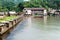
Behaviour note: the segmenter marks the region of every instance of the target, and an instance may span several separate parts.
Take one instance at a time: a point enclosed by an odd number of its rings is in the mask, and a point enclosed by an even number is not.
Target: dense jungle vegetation
[[[27,1],[21,0],[0,0],[0,11],[14,11],[18,12],[23,10],[23,8],[28,8],[26,7],[33,8],[42,8],[43,7],[47,9],[50,8],[56,9],[60,9],[60,0],[31,0]]]

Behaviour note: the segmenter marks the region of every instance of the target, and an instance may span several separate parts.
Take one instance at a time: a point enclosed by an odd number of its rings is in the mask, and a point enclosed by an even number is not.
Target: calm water
[[[29,17],[25,19],[20,23],[17,25],[17,26],[10,34],[5,40],[60,40],[60,17],[50,17],[44,16],[44,18],[37,18]]]

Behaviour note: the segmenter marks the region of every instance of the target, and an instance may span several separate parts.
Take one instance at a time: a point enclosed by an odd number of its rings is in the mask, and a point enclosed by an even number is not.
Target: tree
[[[18,6],[18,7],[21,12],[24,8],[23,3],[19,3]]]

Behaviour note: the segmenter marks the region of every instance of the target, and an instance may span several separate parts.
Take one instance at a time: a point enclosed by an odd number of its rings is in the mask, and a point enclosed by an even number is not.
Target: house
[[[5,13],[4,12],[0,12],[0,19],[6,18],[5,17]]]
[[[38,16],[43,15],[47,15],[47,12],[45,8],[25,8],[24,7],[23,12],[25,12],[25,14],[32,15]]]
[[[58,10],[56,10],[54,14],[59,15],[60,15],[60,11]]]
[[[10,16],[16,16],[18,14],[14,11],[9,11]]]

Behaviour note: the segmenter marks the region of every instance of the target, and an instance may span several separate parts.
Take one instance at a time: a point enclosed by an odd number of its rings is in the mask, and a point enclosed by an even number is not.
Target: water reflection
[[[44,16],[44,24],[47,24],[47,16]]]
[[[9,30],[8,32],[0,36],[0,40],[5,40],[5,38],[7,38],[10,33]]]
[[[6,39],[10,34],[16,27],[13,27],[5,33],[1,35],[0,36],[0,40],[6,40]]]
[[[38,18],[28,17],[22,21],[22,22],[17,25],[17,26],[12,32],[10,31],[5,35],[1,36],[0,37],[1,40],[60,40],[59,36],[60,38],[60,17],[58,16],[53,17],[51,16],[52,17],[46,16],[42,17],[44,18]],[[8,35],[7,39],[6,36],[7,35]]]

